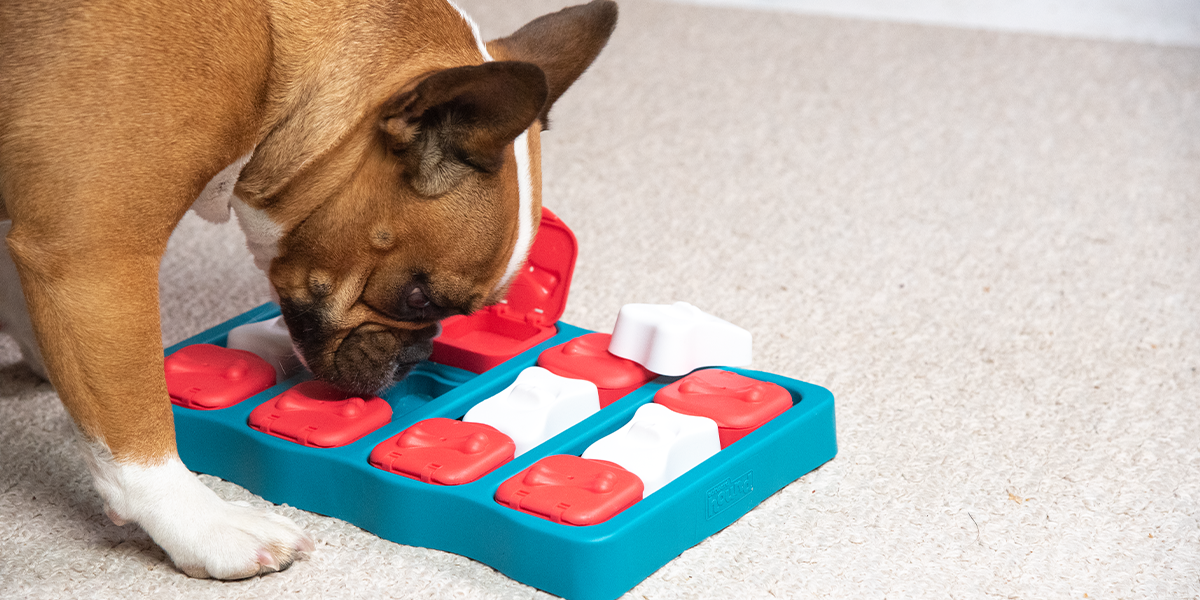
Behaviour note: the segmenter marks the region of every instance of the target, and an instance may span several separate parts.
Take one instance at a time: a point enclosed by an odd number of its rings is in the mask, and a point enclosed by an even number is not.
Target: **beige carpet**
[[[617,34],[597,65],[561,100],[545,142],[546,202],[576,231],[582,248],[565,321],[607,331],[623,303],[685,300],[754,332],[755,367],[823,385],[837,396],[839,457],[779,493],[731,527],[682,555],[630,592],[633,598],[1194,598],[1200,596],[1200,82],[1200,51],[686,6],[639,0],[624,0]],[[318,551],[286,572],[236,584],[191,580],[177,573],[141,531],[108,523],[70,442],[70,425],[53,392],[16,362],[15,346],[3,337],[0,359],[0,598],[525,598],[546,596],[464,557],[389,543],[336,520],[281,507],[317,538]],[[173,241],[163,274],[164,342],[175,342],[261,303],[268,295],[233,226],[214,227],[189,216]],[[488,35],[499,35],[565,2],[464,0]],[[205,477],[224,497],[262,502],[237,487]]]

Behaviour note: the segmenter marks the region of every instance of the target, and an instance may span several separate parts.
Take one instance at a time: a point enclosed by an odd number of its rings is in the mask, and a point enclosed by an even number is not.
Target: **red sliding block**
[[[791,394],[781,386],[721,370],[708,369],[697,371],[662,389],[655,396],[654,401],[682,414],[707,417],[714,420],[718,426],[721,447],[725,448],[793,406]]]
[[[248,418],[248,424],[257,430],[307,446],[325,448],[346,445],[387,424],[392,416],[391,406],[384,400],[375,396],[359,397],[347,394],[332,385],[317,381],[308,381],[296,385],[280,395],[254,409]]]
[[[547,349],[539,356],[538,365],[562,377],[587,380],[596,384],[599,391],[600,406],[603,408],[655,378],[655,374],[633,361],[613,355],[608,350],[611,334],[593,333],[578,337],[564,344]]]
[[[556,523],[579,526],[592,525],[606,521],[643,498],[644,485],[636,475],[611,462],[585,459],[571,455],[552,455],[540,460],[499,486],[494,497],[498,503]]]
[[[445,418],[430,418],[417,423],[377,446],[369,456],[369,463],[378,468],[424,482],[442,485],[459,485],[472,482],[512,459],[515,453],[515,444],[511,438],[491,426],[481,423],[471,423]]]
[[[225,348],[210,344],[195,344],[181,349],[166,358],[164,362],[166,382],[172,403],[188,408],[204,410],[228,408],[276,384],[276,375],[273,367],[257,355],[246,351]]]

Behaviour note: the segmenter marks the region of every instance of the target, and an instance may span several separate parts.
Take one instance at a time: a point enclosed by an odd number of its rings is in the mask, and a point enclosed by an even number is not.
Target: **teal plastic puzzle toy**
[[[516,284],[507,306],[445,326],[459,336],[439,341],[432,359],[418,365],[408,377],[375,397],[351,397],[267,356],[229,348],[230,331],[252,324],[269,331],[280,310],[270,302],[167,349],[166,366],[181,457],[190,469],[232,481],[273,502],[339,518],[393,542],[452,552],[480,561],[521,582],[571,600],[613,600],[671,560],[738,519],[774,493],[836,456],[834,397],[826,388],[773,374],[722,365],[693,369],[674,352],[652,358],[636,340],[676,336],[684,348],[698,345],[690,336],[734,336],[720,345],[736,348],[737,332],[688,305],[660,308],[634,304],[610,337],[558,321],[567,293],[546,286],[568,286],[574,261],[574,237],[548,212],[528,269],[532,282]],[[695,326],[646,331],[659,313]],[[558,306],[537,305],[538,298],[553,298]],[[555,262],[540,251],[570,258]],[[543,292],[521,298],[521,289]],[[514,339],[528,332],[533,342]],[[672,368],[689,373],[661,375]]]

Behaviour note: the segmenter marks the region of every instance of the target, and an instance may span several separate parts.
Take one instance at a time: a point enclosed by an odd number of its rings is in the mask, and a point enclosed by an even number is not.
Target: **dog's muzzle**
[[[301,353],[307,366],[317,378],[334,385],[347,392],[359,395],[374,394],[407,376],[417,364],[429,358],[432,352],[432,339],[440,333],[440,325],[436,323],[417,330],[397,329],[374,323],[364,323],[343,336],[331,328],[321,308],[308,306],[302,308],[285,299],[281,304],[283,316],[296,347]]]

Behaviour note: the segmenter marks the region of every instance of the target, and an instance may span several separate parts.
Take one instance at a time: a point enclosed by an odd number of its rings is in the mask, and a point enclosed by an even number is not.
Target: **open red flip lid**
[[[455,316],[444,320],[442,334],[433,340],[434,349],[431,360],[477,373],[490,369],[553,336],[557,331],[555,324],[564,312],[578,250],[575,235],[556,215],[543,207],[541,222],[526,264],[514,279],[504,301],[467,316]]]

